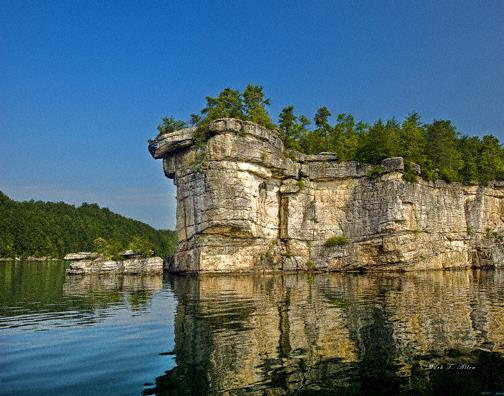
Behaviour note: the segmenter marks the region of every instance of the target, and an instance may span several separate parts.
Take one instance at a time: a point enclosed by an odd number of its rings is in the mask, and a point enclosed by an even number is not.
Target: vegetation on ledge
[[[157,230],[147,224],[118,215],[105,208],[101,208],[96,204],[83,203],[79,208],[62,202],[57,203],[37,201],[19,202],[12,200],[0,191],[0,257],[48,256],[62,258],[65,254],[73,252],[94,250],[93,241],[99,238],[107,241],[103,246],[113,257],[117,251],[121,251],[127,248],[146,254],[151,248],[157,256],[166,257],[173,254],[177,241],[176,232],[169,230]]]
[[[351,114],[339,114],[331,124],[331,111],[325,106],[319,108],[313,118],[313,126],[308,117],[296,114],[294,106],[290,105],[283,108],[275,126],[266,108],[270,105],[270,99],[266,98],[262,87],[250,84],[241,92],[235,89],[226,88],[216,97],[206,97],[206,105],[199,114],[192,114],[190,122],[179,121],[172,117],[165,117],[158,128],[160,133],[168,133],[187,126],[198,126],[197,140],[200,144],[205,142],[205,135],[208,125],[216,119],[230,117],[254,122],[281,133],[286,147],[308,154],[317,154],[321,152],[335,152],[342,161],[354,160],[378,165],[384,158],[402,156],[408,168],[414,163],[421,166],[423,177],[429,180],[443,179],[449,182],[478,183],[485,184],[492,180],[504,180],[504,150],[497,138],[491,134],[482,137],[461,135],[449,120],[435,120],[431,123],[422,123],[418,114],[413,112],[401,122],[395,119],[377,121],[373,124],[357,122]],[[412,173],[407,175],[408,182],[417,179]]]
[[[334,236],[330,237],[325,241],[324,246],[326,247],[343,246],[349,244],[350,242],[349,238],[345,236]]]

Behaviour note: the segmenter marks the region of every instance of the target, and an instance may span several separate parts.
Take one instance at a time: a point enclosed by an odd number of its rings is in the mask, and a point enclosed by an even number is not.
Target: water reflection
[[[65,263],[61,262],[2,262],[0,269],[0,395],[50,395],[54,396],[79,395],[139,395],[148,383],[160,372],[174,366],[174,356],[161,356],[160,352],[174,350],[174,313],[176,301],[162,277],[104,276],[65,277]]]
[[[261,394],[314,393],[325,392],[347,394],[475,394],[504,391],[504,273],[496,271],[480,272],[463,271],[407,274],[356,275],[350,274],[170,277],[170,287],[178,299],[175,324],[175,350],[177,367],[156,378],[156,386],[144,393],[169,394]]]
[[[29,330],[44,330],[54,327],[67,327],[93,324],[104,319],[115,310],[127,307],[131,311],[141,311],[147,309],[153,294],[163,288],[163,275],[142,277],[109,275],[103,276],[65,276],[66,263],[62,262],[9,262],[0,264],[0,328],[19,328]]]

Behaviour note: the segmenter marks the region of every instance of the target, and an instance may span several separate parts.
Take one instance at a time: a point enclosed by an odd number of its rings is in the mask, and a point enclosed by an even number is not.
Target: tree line
[[[97,240],[105,240],[117,250],[123,250],[129,247],[139,250],[141,254],[146,254],[151,248],[153,253],[162,257],[166,257],[173,254],[177,241],[176,232],[169,230],[157,230],[150,226],[139,221],[126,218],[96,204],[84,203],[78,207],[61,202],[26,201],[22,202],[14,201],[0,191],[0,257],[47,256],[61,258],[66,254],[72,252],[97,250]]]
[[[208,125],[216,119],[230,117],[254,122],[280,133],[286,148],[309,154],[317,154],[321,152],[335,152],[341,161],[358,161],[378,165],[384,158],[400,156],[405,159],[407,180],[413,181],[416,177],[411,170],[412,162],[422,167],[422,177],[428,180],[442,179],[448,182],[461,182],[467,184],[487,184],[490,180],[504,180],[504,150],[496,136],[490,134],[482,137],[461,135],[450,120],[435,120],[430,123],[423,123],[417,113],[413,112],[401,121],[394,119],[377,121],[370,124],[361,121],[357,122],[351,114],[337,114],[334,123],[330,121],[332,113],[326,106],[320,107],[311,120],[304,115],[296,114],[294,106],[290,105],[283,108],[278,116],[278,120],[275,124],[267,111],[271,101],[265,95],[262,86],[249,84],[242,92],[236,89],[226,88],[215,97],[206,97],[206,106],[197,114],[192,114],[189,121],[178,120],[170,116],[164,117],[158,128],[160,134],[170,133],[179,129],[190,126],[198,127],[197,140],[204,140]]]

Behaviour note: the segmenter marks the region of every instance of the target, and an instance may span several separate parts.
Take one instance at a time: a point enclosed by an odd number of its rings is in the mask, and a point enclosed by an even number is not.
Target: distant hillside
[[[124,248],[134,236],[140,236],[151,242],[156,255],[163,257],[171,255],[175,249],[176,241],[176,232],[169,230],[157,230],[147,224],[121,216],[97,205],[84,203],[79,208],[62,202],[57,203],[37,201],[28,201],[20,202],[12,200],[0,191],[0,257],[42,256],[63,257],[66,253],[92,250],[92,241],[99,237],[118,241]]]

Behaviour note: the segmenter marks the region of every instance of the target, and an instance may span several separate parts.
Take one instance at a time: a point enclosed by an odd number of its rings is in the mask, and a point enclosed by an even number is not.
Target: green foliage
[[[63,203],[43,202],[39,201],[19,202],[11,200],[4,194],[0,192],[0,257],[44,256],[63,257],[66,253],[93,250],[93,241],[100,237],[124,247],[136,236],[141,236],[150,242],[156,255],[163,257],[173,254],[176,244],[176,232],[168,230],[156,230],[148,225],[116,214],[105,208],[101,208],[97,205],[84,203],[79,207]]]
[[[135,253],[139,255],[144,258],[152,256],[154,252],[152,243],[146,239],[142,237],[138,236],[134,236],[132,240],[130,241],[128,245],[128,249],[132,250]]]
[[[240,91],[229,88],[225,88],[217,97],[206,97],[207,104],[206,107],[201,110],[202,115],[204,115],[203,122],[210,122],[220,118],[230,118],[245,119],[245,115],[243,111],[243,100]]]
[[[427,154],[434,167],[439,170],[439,174],[440,178],[448,182],[456,181],[460,181],[459,172],[463,167],[463,163],[460,151],[458,149],[458,135],[455,129],[452,125],[450,121],[444,120],[436,121],[426,127],[427,150]]]
[[[303,178],[301,178],[297,181],[297,185],[301,191],[302,190],[303,190],[305,186],[305,182]]]
[[[270,100],[264,97],[263,88],[258,85],[248,84],[242,93],[237,89],[226,88],[215,97],[210,96],[206,97],[206,106],[200,111],[201,115],[191,114],[191,124],[197,126],[205,131],[211,122],[221,118],[233,118],[251,121],[271,129],[275,127],[266,109],[270,104]]]
[[[103,258],[109,260],[121,260],[122,258],[121,253],[124,249],[122,245],[116,240],[108,240],[104,238],[98,237],[93,242],[93,247],[95,252],[99,254]]]
[[[243,112],[247,120],[257,123],[271,129],[274,127],[273,123],[265,107],[270,105],[270,99],[265,99],[263,89],[261,86],[249,84],[245,89],[242,95],[243,99]]]
[[[402,176],[402,179],[407,182],[412,183],[414,183],[418,181],[418,178],[416,174],[415,174],[411,171],[405,171]]]
[[[267,110],[270,105],[270,100],[266,98],[262,86],[248,84],[242,93],[237,89],[226,88],[215,97],[207,97],[205,106],[198,115],[192,114],[190,124],[199,127],[194,140],[198,147],[204,148],[208,137],[208,125],[216,119],[229,117],[252,121],[271,129],[278,129],[284,141],[285,148],[308,154],[317,154],[324,151],[336,153],[340,161],[358,161],[378,165],[385,158],[399,156],[404,158],[406,164],[415,163],[421,166],[423,179],[432,180],[443,179],[448,182],[477,183],[485,184],[493,180],[504,180],[504,149],[496,137],[489,135],[482,138],[461,136],[449,120],[436,120],[431,123],[421,123],[419,115],[413,111],[401,123],[394,119],[384,121],[379,120],[373,124],[356,122],[351,114],[340,114],[336,116],[336,122],[331,124],[331,111],[325,106],[320,107],[313,118],[314,126],[309,129],[310,121],[305,115],[296,115],[294,106],[290,105],[283,108],[280,113],[277,127],[273,124]],[[163,130],[179,129],[184,123],[167,116]],[[404,174],[404,180],[414,182],[419,178],[407,168]],[[379,176],[378,168],[371,176],[375,177]]]
[[[349,244],[350,242],[349,238],[345,236],[332,236],[327,239],[324,244],[325,247],[329,247],[342,246]]]
[[[417,182],[418,178],[416,174],[413,171],[410,162],[406,162],[405,165],[405,170],[402,176],[402,179],[407,182],[413,183]]]
[[[377,179],[378,178],[383,174],[384,170],[384,169],[382,165],[376,165],[369,170],[367,176],[373,179]]]
[[[279,128],[285,144],[286,149],[293,149],[299,151],[304,151],[301,144],[301,140],[306,136],[308,132],[306,128],[310,121],[304,116],[297,117],[294,112],[294,106],[290,105],[283,108],[279,116]]]
[[[497,138],[491,135],[483,136],[480,152],[478,172],[479,174],[479,181],[485,184],[494,179],[502,179],[504,175],[504,156],[502,152],[502,148]]]
[[[157,130],[158,128],[159,135],[173,132],[184,128],[188,125],[183,121],[177,120],[171,116],[167,116],[162,119],[162,122],[158,125]]]
[[[501,232],[487,228],[486,231],[486,236],[487,238],[496,239],[501,239],[503,238],[503,234]]]

